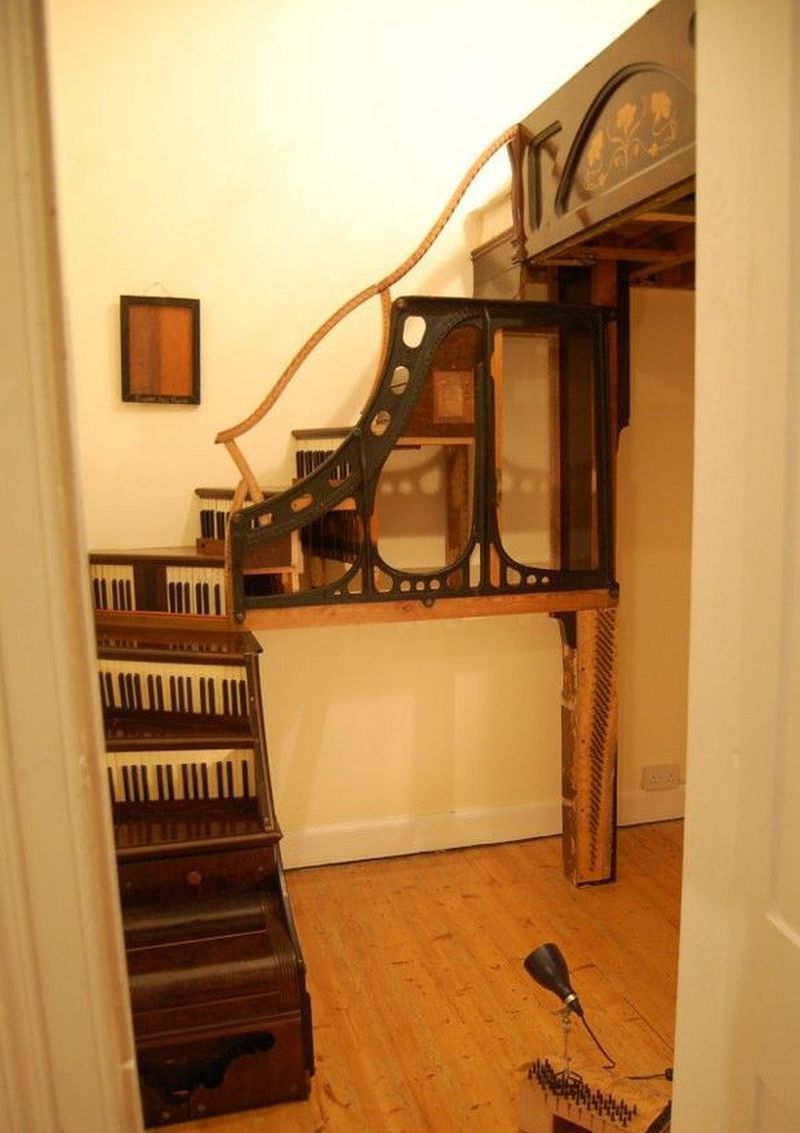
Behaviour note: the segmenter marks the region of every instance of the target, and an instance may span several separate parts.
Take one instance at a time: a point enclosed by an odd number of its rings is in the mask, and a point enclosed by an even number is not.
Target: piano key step
[[[224,560],[224,546],[220,545],[213,553],[200,554],[195,548],[156,548],[147,550],[95,551],[90,554],[89,569],[94,609],[100,612],[160,612],[182,615],[225,617],[227,612]]]
[[[130,659],[102,659],[98,661],[101,700],[104,709],[128,712],[175,713],[217,716],[247,716],[249,709],[247,675],[243,665],[213,665],[204,667],[188,662],[167,664]]]
[[[256,798],[256,753],[251,749],[207,749],[171,750],[127,751],[108,752],[106,757],[108,781],[113,804],[154,804],[181,802]]]

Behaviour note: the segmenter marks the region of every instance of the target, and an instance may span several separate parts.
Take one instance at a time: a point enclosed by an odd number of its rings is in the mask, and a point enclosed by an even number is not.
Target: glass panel
[[[394,448],[382,468],[377,497],[378,529],[378,551],[385,562],[396,569],[415,571],[439,571],[457,559],[466,546],[471,526],[474,443],[470,440],[445,444],[426,444]]]
[[[523,564],[552,569],[585,569],[597,566],[596,501],[592,353],[591,339],[586,333],[554,328],[542,328],[535,331],[501,332],[496,336],[493,370],[498,389],[498,454],[500,490],[498,517],[502,545],[508,556]]]
[[[467,547],[472,527],[475,433],[475,373],[483,346],[480,328],[469,324],[456,327],[438,345],[422,388],[412,409],[403,437],[384,463],[377,489],[377,541],[379,553],[386,563],[398,570],[439,571],[455,561]]]
[[[555,567],[559,560],[559,509],[558,505],[559,459],[557,402],[558,392],[558,332],[543,331],[539,333],[500,333],[496,342],[496,358],[503,360],[498,392],[500,426],[498,444],[500,483],[499,523],[502,543],[508,555],[520,562]]]
[[[299,568],[296,575],[295,587],[300,590],[312,589],[338,582],[346,576],[360,555],[363,540],[361,520],[355,509],[355,501],[348,499],[334,509],[327,512],[320,518],[302,527],[298,532],[299,550]],[[348,586],[349,592],[359,592],[360,581],[353,580],[356,584],[356,591]]]

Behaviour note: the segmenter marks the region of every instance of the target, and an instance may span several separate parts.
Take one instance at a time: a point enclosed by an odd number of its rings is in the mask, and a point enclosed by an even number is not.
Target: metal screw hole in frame
[[[410,372],[407,366],[399,365],[394,370],[390,382],[390,388],[393,394],[400,396],[405,392],[410,378]]]
[[[421,343],[424,337],[427,327],[426,321],[422,316],[410,315],[404,321],[402,336],[403,343],[408,347],[415,350]]]
[[[374,416],[370,424],[370,429],[373,435],[380,437],[387,431],[391,422],[391,414],[386,410],[379,410]]]

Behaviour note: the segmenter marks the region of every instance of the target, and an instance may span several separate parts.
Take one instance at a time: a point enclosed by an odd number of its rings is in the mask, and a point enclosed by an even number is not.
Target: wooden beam
[[[584,264],[594,261],[632,261],[650,263],[658,263],[665,262],[673,258],[675,254],[674,249],[658,249],[638,246],[614,245],[594,245],[588,244],[582,246],[582,250],[577,254]]]
[[[669,260],[665,260],[657,264],[651,264],[646,267],[638,269],[630,274],[629,281],[632,286],[655,275],[686,264],[693,262],[696,254],[692,251],[684,253],[672,255]]]
[[[537,593],[440,599],[428,606],[418,599],[399,601],[371,602],[255,609],[248,610],[242,627],[253,631],[277,629],[445,620],[449,618],[461,618],[579,611],[614,607],[617,601],[607,590],[585,590],[571,592]]]
[[[631,221],[657,224],[662,223],[694,225],[697,219],[693,213],[673,212],[665,211],[661,212],[657,211],[648,211],[633,216],[628,219]]]

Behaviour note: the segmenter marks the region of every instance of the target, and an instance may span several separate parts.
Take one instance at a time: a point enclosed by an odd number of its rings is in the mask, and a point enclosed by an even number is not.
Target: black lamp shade
[[[524,961],[525,968],[531,977],[544,988],[558,996],[570,1010],[582,1017],[583,1009],[571,984],[567,964],[558,946],[552,943],[547,943],[538,947],[527,956]]]

